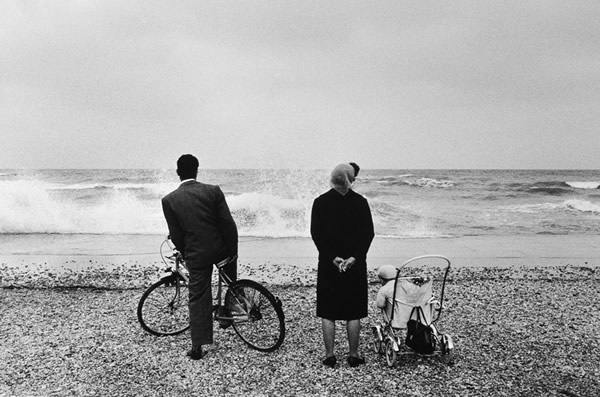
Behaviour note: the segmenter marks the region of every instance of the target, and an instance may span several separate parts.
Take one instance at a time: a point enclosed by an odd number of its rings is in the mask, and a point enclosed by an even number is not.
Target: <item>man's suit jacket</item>
[[[224,196],[219,186],[205,184],[195,181],[188,181],[181,184],[178,189],[170,193],[162,199],[163,212],[167,222],[171,239],[177,249],[181,251],[188,262],[193,261],[214,263],[228,256],[237,255],[238,235],[236,225],[232,217]]]

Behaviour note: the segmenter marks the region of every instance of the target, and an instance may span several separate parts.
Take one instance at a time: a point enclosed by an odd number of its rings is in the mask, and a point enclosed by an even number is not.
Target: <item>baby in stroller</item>
[[[432,296],[432,282],[430,278],[420,277],[399,277],[399,271],[395,266],[389,265],[384,265],[378,269],[378,276],[382,285],[378,292],[376,301],[377,307],[381,309],[384,320],[387,323],[391,321],[391,326],[395,328],[405,328],[411,314],[413,307],[420,306],[425,316],[425,320],[428,324],[431,320],[433,305],[436,302]]]
[[[451,336],[439,333],[434,323],[439,319],[442,307],[440,303],[443,299],[446,278],[451,263],[447,258],[437,255],[425,255],[420,257],[413,258],[398,267],[387,265],[381,266],[378,270],[378,276],[382,285],[377,294],[376,303],[382,314],[383,324],[372,327],[374,339],[373,346],[375,351],[380,354],[385,354],[386,360],[389,366],[395,366],[402,345],[409,346],[409,341],[404,339],[404,330],[417,328],[428,328],[424,331],[429,335],[431,348],[426,354],[438,347],[447,362],[452,362],[453,346]],[[447,262],[447,266],[443,282],[439,301],[433,296],[433,281],[431,277],[400,277],[401,268],[409,263],[424,259],[443,260]],[[419,349],[415,348],[414,344],[410,344],[413,351],[419,353]],[[437,311],[437,317],[434,316]]]

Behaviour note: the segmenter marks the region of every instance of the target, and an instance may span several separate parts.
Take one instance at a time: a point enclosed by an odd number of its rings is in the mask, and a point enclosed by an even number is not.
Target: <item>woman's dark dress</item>
[[[368,202],[364,197],[351,190],[345,196],[332,189],[314,200],[311,218],[311,235],[319,253],[317,284],[317,317],[333,320],[352,320],[366,317],[368,310],[368,296],[366,256],[374,235],[373,222]],[[340,272],[333,262],[334,257],[346,259],[353,256],[356,260],[355,265],[345,272]]]

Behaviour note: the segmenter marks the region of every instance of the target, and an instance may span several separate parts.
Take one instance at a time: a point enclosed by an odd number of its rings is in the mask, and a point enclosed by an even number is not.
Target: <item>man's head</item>
[[[194,156],[190,154],[184,154],[178,159],[177,164],[177,173],[181,180],[190,179],[196,179],[199,165],[198,159]]]

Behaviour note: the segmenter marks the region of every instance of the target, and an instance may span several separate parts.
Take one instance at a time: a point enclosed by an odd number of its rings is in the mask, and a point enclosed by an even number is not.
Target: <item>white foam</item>
[[[553,211],[559,208],[563,205],[560,203],[537,203],[535,204],[531,204],[515,205],[505,206],[504,208],[509,212],[529,214],[534,214],[542,212]]]
[[[53,184],[55,185],[47,185],[49,189],[58,190],[65,190],[69,191],[101,189],[102,188],[118,190],[122,190],[145,189],[153,192],[158,195],[163,196],[177,188],[177,184],[169,183],[134,183],[114,184],[92,183],[85,184],[84,182],[79,184],[61,185]]]
[[[413,177],[413,174],[408,174],[394,175],[390,174],[390,175],[375,176],[367,177],[359,176],[361,181],[369,182],[373,182],[383,184],[387,184],[391,183],[402,182],[406,178]]]
[[[584,200],[572,199],[561,202],[553,203],[542,203],[510,206],[504,207],[512,212],[521,213],[532,214],[546,212],[563,211],[567,210],[572,211],[588,213],[600,213],[600,204]]]
[[[41,184],[31,181],[10,181],[0,183],[0,233],[69,233],[74,231],[73,224],[66,218],[67,213],[49,196],[46,190]]]
[[[55,185],[34,181],[0,182],[0,233],[59,233],[82,234],[163,234],[167,232],[167,226],[163,216],[160,200],[145,200],[136,196],[130,189],[111,189],[104,193],[101,200],[88,200],[80,201],[67,194],[62,194],[55,189]],[[309,237],[311,200],[300,198],[284,198],[272,194],[252,192],[239,195],[230,195],[226,199],[238,226],[240,236],[281,237]],[[156,185],[155,191],[159,192],[174,190],[171,184]],[[88,189],[95,185],[75,185],[72,189]]]
[[[454,186],[454,182],[449,180],[438,180],[431,178],[419,178],[421,179],[416,180],[414,184],[418,186],[424,187],[441,188],[447,188],[452,187]]]
[[[576,182],[578,181],[574,182],[566,182],[566,184],[574,188],[581,189],[596,189],[600,188],[600,182],[594,181],[584,181]]]
[[[284,237],[310,237],[309,227],[310,221],[310,208],[312,202],[304,200],[283,198],[270,194],[253,192],[227,197],[228,204],[238,227],[241,236],[258,236],[279,238]]]
[[[589,201],[583,200],[571,199],[573,200],[568,200],[562,203],[563,208],[580,212],[600,214],[600,204],[596,203],[593,203]]]
[[[126,191],[115,191],[99,204],[81,203],[64,198],[55,197],[49,193],[48,185],[34,181],[24,181],[4,182],[0,183],[0,233],[74,233],[97,234],[160,234],[165,232],[166,226],[163,220],[157,218],[155,214],[162,214],[159,201],[153,202],[143,202]]]

